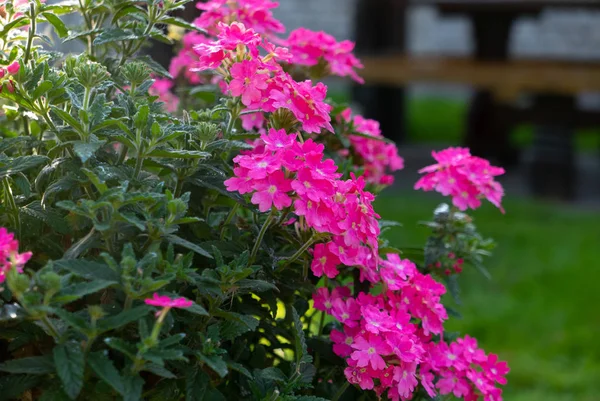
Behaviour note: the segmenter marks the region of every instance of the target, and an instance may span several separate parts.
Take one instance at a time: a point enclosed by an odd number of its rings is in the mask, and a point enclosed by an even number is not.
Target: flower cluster
[[[224,22],[228,24],[234,22],[240,22],[246,26],[263,35],[270,37],[277,33],[283,33],[286,29],[279,20],[275,19],[272,13],[272,9],[278,7],[279,3],[271,0],[212,0],[205,2],[197,2],[196,7],[204,12],[194,22],[195,25],[206,30],[208,33],[216,35],[220,32],[219,23]]]
[[[193,49],[197,45],[209,42],[209,38],[201,33],[193,32],[189,32],[183,36],[181,41],[182,47],[176,56],[171,59],[169,67],[169,72],[173,77],[177,77],[183,75],[190,84],[197,85],[203,83],[204,81],[198,73],[190,70],[189,66],[193,65],[198,62],[198,58]]]
[[[6,67],[0,67],[0,82],[2,82],[0,85],[0,93],[4,87],[10,92],[12,93],[15,87],[13,81],[12,76],[17,74],[20,69],[20,63],[17,61],[15,61]]]
[[[427,173],[415,185],[415,189],[422,189],[426,191],[435,190],[445,196],[451,196],[454,206],[463,211],[469,208],[476,209],[481,205],[481,199],[485,198],[502,211],[501,201],[504,194],[502,185],[493,178],[505,173],[503,168],[492,166],[487,160],[471,155],[467,148],[450,148],[438,152],[432,151],[432,156],[438,163],[421,169],[419,173]]]
[[[390,142],[385,141],[381,133],[379,122],[365,118],[359,115],[353,116],[351,109],[347,108],[339,115],[338,120],[345,123],[350,123],[350,129],[348,135],[352,149],[356,155],[358,160],[354,160],[364,168],[364,177],[367,182],[378,185],[389,185],[393,183],[394,177],[388,173],[404,168],[404,161],[398,154],[398,150],[395,144]],[[343,155],[349,153],[344,150]]]
[[[333,36],[322,31],[317,32],[304,28],[299,28],[291,32],[285,43],[289,47],[292,57],[290,61],[292,64],[304,66],[317,66],[322,59],[326,62],[331,74],[342,77],[348,76],[358,83],[364,83],[364,80],[356,73],[355,69],[362,69],[363,66],[359,59],[355,57],[352,52],[355,46],[354,42],[347,40],[338,43]]]
[[[160,101],[165,103],[165,110],[172,113],[178,110],[179,104],[179,98],[170,91],[173,86],[173,82],[168,79],[156,79],[152,85],[149,90],[149,94],[153,96],[158,96]]]
[[[379,229],[377,220],[378,216],[373,209],[372,204],[374,196],[364,190],[365,183],[363,179],[353,177],[349,180],[340,180],[341,174],[337,172],[337,167],[331,159],[324,159],[324,146],[309,139],[304,142],[299,142],[296,134],[288,134],[283,130],[270,129],[267,134],[261,136],[261,144],[251,151],[245,152],[235,157],[234,177],[224,182],[229,191],[237,191],[242,194],[252,193],[251,202],[258,205],[260,211],[265,212],[273,208],[280,210],[290,208],[295,215],[301,216],[305,226],[299,229],[311,229],[318,233],[330,234],[331,240],[324,244],[317,244],[314,249],[313,273],[318,276],[325,275],[332,278],[338,274],[337,265],[360,266],[363,278],[376,281],[378,239]]]
[[[326,85],[319,83],[313,86],[311,81],[296,82],[281,66],[278,62],[290,60],[289,49],[275,46],[267,39],[262,37],[252,29],[246,28],[243,24],[235,22],[230,25],[219,23],[220,31],[216,41],[197,45],[194,49],[199,60],[190,71],[216,70],[224,79],[222,89],[233,97],[241,98],[241,103],[249,109],[261,110],[267,112],[274,112],[279,109],[288,109],[301,124],[304,131],[308,133],[320,133],[322,129],[333,131],[330,121],[331,106],[324,102],[327,90]],[[267,54],[261,57],[260,49]]]
[[[9,271],[14,269],[21,274],[24,265],[28,262],[32,255],[31,252],[18,253],[19,243],[14,237],[14,234],[9,232],[4,228],[0,226],[0,283],[4,282]]]
[[[498,363],[495,355],[486,356],[477,346],[473,339],[466,337],[449,346],[442,341],[435,343],[433,335],[443,334],[443,323],[447,318],[447,313],[440,300],[446,288],[428,275],[422,275],[411,261],[401,259],[395,254],[387,254],[387,260],[381,260],[379,274],[385,289],[377,296],[361,293],[355,298],[351,297],[348,287],[336,287],[330,294],[327,288],[320,288],[314,296],[314,307],[335,317],[342,325],[342,331],[334,330],[330,333],[335,354],[346,359],[348,366],[344,371],[349,382],[358,385],[363,389],[374,389],[379,396],[386,393],[390,400],[409,400],[420,382],[423,387],[433,398],[436,394],[436,388],[442,395],[451,393],[469,400],[476,400],[482,394],[486,400],[501,400],[501,391],[494,383],[506,384],[505,377],[509,367],[503,362]],[[435,376],[440,378],[434,383]]]

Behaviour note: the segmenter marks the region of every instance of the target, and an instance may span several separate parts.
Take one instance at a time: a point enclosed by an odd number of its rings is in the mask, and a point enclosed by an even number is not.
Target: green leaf
[[[134,60],[142,62],[148,66],[152,71],[153,72],[162,77],[173,79],[173,78],[167,70],[161,65],[152,59],[150,56],[147,55],[145,56],[138,57]]]
[[[152,310],[150,306],[146,305],[142,305],[137,307],[122,311],[121,313],[102,319],[97,322],[97,326],[99,331],[104,332],[116,329],[126,325],[132,322],[136,321],[145,316]]]
[[[53,83],[49,81],[42,81],[37,87],[34,91],[31,96],[32,98],[37,99],[44,95],[46,92],[50,91],[53,87]]]
[[[99,377],[121,395],[124,395],[124,385],[123,380],[113,363],[104,352],[96,352],[88,354],[87,361],[88,364],[96,374]]]
[[[91,280],[97,280],[108,281],[116,283],[120,281],[120,278],[117,272],[113,271],[110,267],[105,264],[81,259],[63,259],[54,262],[54,266],[64,269],[78,276]]]
[[[120,352],[127,356],[132,360],[134,360],[136,355],[137,351],[136,347],[132,344],[126,342],[119,338],[113,337],[108,338],[104,339],[104,343],[111,348]]]
[[[197,355],[199,360],[205,364],[222,378],[228,374],[228,369],[226,363],[221,356],[215,355],[205,355],[198,353]]]
[[[218,312],[215,314],[228,320],[220,322],[220,333],[224,340],[232,340],[245,333],[250,331],[254,331],[258,326],[259,322],[255,317],[233,313]]]
[[[205,372],[198,368],[194,368],[189,370],[186,376],[186,381],[185,385],[186,389],[185,400],[188,401],[198,401],[203,399],[209,386],[209,378]]]
[[[22,393],[36,386],[40,381],[42,377],[35,375],[8,375],[0,378],[0,401],[11,400],[20,397]]]
[[[84,296],[95,293],[117,283],[115,281],[95,280],[94,281],[74,284],[64,288],[56,295],[53,298],[53,302],[64,303],[69,303],[79,299]]]
[[[167,149],[155,149],[147,155],[151,157],[164,158],[191,159],[204,159],[213,156],[207,152],[187,150]]]
[[[83,333],[88,333],[90,327],[88,321],[78,314],[72,313],[59,308],[53,308],[49,310],[49,311],[57,316],[66,323],[72,327]]]
[[[312,356],[308,353],[305,339],[305,335],[302,323],[295,308],[292,305],[291,309],[292,311],[292,315],[294,326],[294,332],[295,358],[297,364],[306,363],[312,363]]]
[[[125,377],[124,384],[124,392],[123,401],[139,401],[141,400],[144,381],[142,378],[136,375],[137,376],[129,376]]]
[[[161,377],[169,379],[175,379],[178,377],[177,376],[167,369],[157,364],[149,363],[144,366],[143,370],[154,374]]]
[[[50,160],[46,156],[34,155],[28,156],[21,156],[5,161],[0,160],[0,163],[5,165],[0,166],[0,179],[19,173],[38,166]]]
[[[125,30],[118,28],[113,28],[109,29],[104,29],[94,40],[94,45],[99,45],[116,42],[123,41],[129,41],[133,40],[142,39],[143,37],[129,30]]]
[[[174,25],[185,29],[202,33],[208,33],[203,29],[198,27],[180,18],[174,17],[167,17],[161,19],[160,22],[166,24]]]
[[[51,106],[53,112],[57,114],[65,123],[77,131],[80,135],[84,135],[84,131],[82,125],[72,116],[68,113],[61,109],[55,106]]]
[[[73,144],[74,151],[79,158],[84,163],[92,157],[98,149],[100,149],[107,141],[86,142],[80,141],[74,141]]]
[[[0,365],[0,371],[1,371],[13,374],[29,374],[40,375],[52,373],[54,372],[54,364],[51,356],[38,356],[36,357],[29,357],[18,359],[10,360],[1,364]]]
[[[53,351],[54,361],[58,376],[63,384],[63,388],[66,394],[73,400],[77,398],[83,387],[84,367],[84,355],[79,344],[73,340],[69,342],[56,346]]]
[[[165,239],[172,244],[180,246],[195,252],[210,259],[213,259],[210,253],[201,247],[189,241],[175,235],[171,234],[166,236]]]
[[[68,29],[61,19],[54,14],[49,12],[43,12],[42,14],[49,23],[54,27],[57,34],[61,39],[67,37],[69,32],[68,33]]]
[[[208,312],[201,306],[195,303],[190,307],[189,308],[185,308],[185,310],[191,313],[192,313],[203,316],[209,316]]]
[[[286,375],[279,369],[275,367],[268,367],[270,368],[263,369],[256,373],[261,377],[261,378],[279,383],[283,383],[287,381],[288,379]]]
[[[237,282],[236,285],[241,289],[247,290],[252,292],[279,291],[277,287],[274,284],[261,280],[244,279]]]

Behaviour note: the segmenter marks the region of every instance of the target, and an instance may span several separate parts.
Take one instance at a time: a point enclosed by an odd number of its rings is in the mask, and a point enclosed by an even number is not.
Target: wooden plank
[[[432,5],[444,12],[466,13],[482,11],[503,11],[526,12],[538,12],[549,7],[572,8],[600,8],[600,0],[411,0],[411,5]]]
[[[500,101],[513,101],[520,93],[546,93],[572,95],[588,91],[600,91],[600,64],[546,61],[518,60],[492,62],[461,58],[450,58],[415,56],[383,56],[362,58],[365,68],[361,74],[367,82],[372,83],[403,86],[410,83],[423,82],[440,82],[464,84],[492,91]]]

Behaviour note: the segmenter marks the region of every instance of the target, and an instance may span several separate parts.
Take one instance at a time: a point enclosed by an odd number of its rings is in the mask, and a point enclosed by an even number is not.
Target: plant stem
[[[331,401],[338,401],[348,388],[350,384],[347,380],[344,384],[338,391],[334,396]]]
[[[48,330],[54,339],[57,340],[60,336],[58,332],[58,331],[54,325],[48,318],[45,314],[44,316],[41,320],[42,322]]]
[[[135,168],[134,172],[133,177],[137,180],[141,170],[143,162],[143,158],[141,154],[138,151]]]
[[[261,244],[264,236],[273,219],[277,210],[273,209],[265,221],[260,231],[257,239],[251,253],[249,260],[249,266],[253,263],[255,259]]]
[[[225,232],[226,228],[231,222],[236,213],[240,206],[237,202],[232,208],[226,219],[223,224],[220,235],[220,240],[223,240],[225,236]]]
[[[288,259],[283,266],[284,267],[285,267],[292,263],[302,255],[317,239],[317,234],[313,234],[313,236],[304,244],[303,244],[301,248],[289,258]]]
[[[30,30],[29,28],[27,43],[25,52],[24,57],[24,64],[27,64],[30,58],[33,40],[36,32],[36,15],[35,4],[34,2],[30,2],[31,25]]]

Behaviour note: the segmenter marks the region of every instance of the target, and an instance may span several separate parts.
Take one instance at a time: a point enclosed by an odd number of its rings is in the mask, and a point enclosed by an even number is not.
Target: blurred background
[[[384,135],[396,141],[407,168],[398,173],[395,186],[380,195],[377,207],[382,217],[402,221],[405,226],[387,235],[398,246],[422,246],[429,232],[424,228],[414,229],[418,221],[428,219],[434,207],[443,200],[440,196],[412,192],[418,169],[432,162],[430,151],[450,146],[469,146],[473,153],[488,158],[508,171],[500,180],[506,187],[505,216],[489,204],[473,213],[481,233],[496,239],[499,246],[487,264],[493,276],[491,282],[474,270],[465,269],[462,279],[462,320],[454,320],[450,328],[475,335],[488,352],[497,353],[512,366],[504,399],[511,401],[591,401],[600,399],[600,297],[597,285],[600,280],[600,0],[281,0],[276,15],[289,30],[302,26],[331,33],[339,40],[351,38],[357,42],[357,52],[366,65],[362,75],[368,84],[359,88],[337,81],[328,82],[332,98],[349,102],[366,116],[380,120]]]

